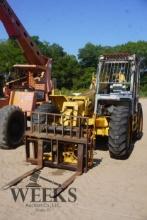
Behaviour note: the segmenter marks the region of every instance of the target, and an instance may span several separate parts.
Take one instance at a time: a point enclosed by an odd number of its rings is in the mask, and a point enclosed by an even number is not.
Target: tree
[[[67,54],[61,46],[55,43],[51,44],[47,43],[49,42],[43,41],[44,42],[40,41],[40,40],[38,36],[33,36],[32,39],[36,44],[39,49],[41,50],[42,54],[44,54],[44,55],[53,59],[53,61],[57,60],[60,57],[62,57]]]
[[[98,45],[98,46],[91,43],[87,43],[84,47],[84,48],[79,49],[78,60],[79,58],[80,65],[85,68],[86,67],[95,67],[96,69],[98,58],[98,57],[101,53],[103,48],[101,47],[103,46]]]
[[[78,59],[72,55],[68,55],[60,45],[55,43],[51,44],[45,41],[41,41],[38,36],[33,36],[32,39],[37,45],[40,50],[41,50],[42,54],[50,58],[52,58],[53,62],[52,71],[52,77],[57,79],[57,84],[59,89],[64,87],[68,89],[73,89],[89,88],[91,80],[92,74],[96,73],[98,58],[101,54],[109,54],[114,53],[125,52],[139,55],[139,57],[144,58],[143,66],[141,68],[143,73],[147,68],[147,41],[129,42],[125,44],[114,46],[115,47],[96,45],[91,43],[87,43],[84,47],[79,49]],[[14,64],[19,63],[17,64],[25,63],[26,61],[21,50],[15,40],[6,40],[4,41],[0,41],[0,73],[8,73],[11,69]],[[146,83],[142,83],[142,92],[147,91]],[[141,82],[146,82],[146,77],[141,77]]]
[[[8,40],[6,41],[0,41],[0,73],[8,73],[14,64],[19,63],[21,64],[25,62],[25,59],[22,53],[22,52],[15,41],[13,40]]]
[[[74,85],[74,79],[78,77],[78,74],[80,70],[80,67],[77,60],[75,56],[70,55],[66,55],[64,56],[59,58],[57,63],[57,61],[56,60],[56,65],[54,65],[53,70],[53,74],[52,74],[57,80],[57,85],[60,90],[63,86],[64,87],[68,89],[72,89],[72,88]]]
[[[73,81],[73,85],[74,89],[85,89],[89,88],[91,83],[93,73],[94,74],[96,74],[95,69],[94,67],[86,67],[88,68],[86,68],[81,69],[80,67],[80,70],[77,75],[78,76],[74,78]]]

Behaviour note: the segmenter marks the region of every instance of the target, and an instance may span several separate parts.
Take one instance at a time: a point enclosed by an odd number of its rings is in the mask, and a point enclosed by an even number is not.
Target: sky
[[[39,36],[42,41],[46,41],[50,43],[57,43],[63,47],[67,53],[77,55],[78,53],[78,49],[83,47],[88,42],[105,46],[112,46],[124,43],[130,41],[147,40],[147,0],[23,0],[25,1],[17,0],[7,0],[31,36],[35,35]],[[0,39],[7,39],[8,35],[0,22]]]

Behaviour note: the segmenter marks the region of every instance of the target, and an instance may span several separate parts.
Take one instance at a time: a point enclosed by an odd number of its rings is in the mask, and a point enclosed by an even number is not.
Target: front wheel
[[[130,110],[128,106],[116,106],[113,111],[110,117],[109,132],[108,144],[109,148],[110,155],[112,158],[123,159],[127,158],[128,157],[131,150],[132,142],[132,121],[130,115]]]

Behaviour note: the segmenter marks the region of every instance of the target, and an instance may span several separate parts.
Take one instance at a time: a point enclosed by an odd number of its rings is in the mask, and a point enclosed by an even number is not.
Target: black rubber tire
[[[59,111],[57,107],[54,103],[43,103],[42,105],[38,106],[34,112],[35,112],[32,116],[32,122],[36,124],[40,123],[41,124],[45,123],[46,119],[46,115],[44,114],[40,114],[39,119],[38,118],[38,114],[35,113],[41,113],[39,112],[44,113],[59,113]]]
[[[113,111],[110,117],[109,130],[108,144],[110,156],[113,158],[122,159],[124,159],[128,157],[130,152],[132,141],[132,131],[131,126],[130,111],[129,107],[123,106],[116,106]]]
[[[0,109],[0,147],[4,149],[10,149],[15,148],[21,144],[23,140],[25,129],[25,119],[24,114],[19,107],[13,106],[6,106]]]
[[[138,109],[137,124],[138,125],[137,128],[138,126],[136,134],[136,139],[139,140],[142,138],[143,134],[143,112],[141,103],[138,103]]]

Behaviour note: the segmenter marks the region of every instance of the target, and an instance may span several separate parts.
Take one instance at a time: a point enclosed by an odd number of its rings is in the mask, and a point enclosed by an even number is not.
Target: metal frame
[[[132,115],[135,113],[133,112],[137,112],[138,97],[139,77],[139,68],[138,70],[139,63],[137,58],[136,55],[122,54],[111,54],[113,55],[108,55],[100,56],[97,71],[97,81],[96,85],[97,85],[96,91],[95,102],[95,109],[94,111],[96,115],[97,113],[97,108],[99,101],[104,100],[111,101],[109,102],[114,103],[114,101],[121,101],[130,102]],[[129,91],[125,91],[121,93],[113,93],[103,94],[99,93],[99,88],[101,83],[100,80],[100,74],[102,67],[104,63],[112,65],[116,64],[125,65],[123,64],[130,65],[127,67],[131,70],[130,71],[129,73],[127,70],[127,78],[129,78],[130,89]],[[106,82],[108,85],[109,82]],[[128,74],[129,75],[131,76],[128,77]],[[103,81],[102,84],[105,83]],[[128,83],[124,83],[122,84],[126,84]]]
[[[74,181],[76,177],[80,175],[84,172],[87,172],[89,168],[93,165],[93,145],[92,134],[88,127],[88,117],[82,117],[70,116],[68,120],[72,121],[73,120],[77,120],[78,122],[77,126],[72,127],[72,122],[70,126],[64,126],[64,122],[61,127],[60,121],[64,116],[61,114],[34,113],[32,113],[31,117],[31,121],[30,128],[27,129],[25,136],[25,141],[26,161],[35,165],[37,167],[25,173],[19,177],[11,181],[4,186],[3,189],[7,189],[12,186],[15,185],[28,176],[29,176],[39,170],[43,169],[44,166],[49,167],[63,169],[67,169],[75,172],[74,174],[60,185],[60,183],[58,187],[55,191],[54,197],[58,196],[64,190]],[[67,144],[69,143],[73,143],[78,145],[78,151],[77,156],[78,154],[77,164],[68,164],[63,162],[59,160],[59,155],[63,149],[61,143]],[[44,146],[44,142],[51,142],[51,151],[53,154],[53,147],[56,146],[57,159],[50,161],[43,161]],[[40,118],[42,114],[45,115],[46,120],[45,123],[40,124]],[[33,114],[38,114],[38,122],[37,124],[33,122]],[[53,117],[53,121],[48,121],[49,117]],[[33,146],[33,155],[31,155],[31,152]],[[57,124],[57,118],[59,119]],[[35,143],[32,146],[31,143]]]

